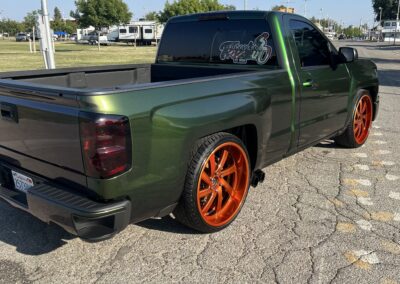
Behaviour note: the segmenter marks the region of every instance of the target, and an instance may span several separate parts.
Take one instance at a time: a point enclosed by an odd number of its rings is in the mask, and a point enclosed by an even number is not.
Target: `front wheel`
[[[373,110],[373,105],[371,96],[369,92],[363,89],[360,94],[354,109],[351,123],[348,126],[343,134],[334,138],[335,142],[340,145],[349,148],[357,148],[363,145],[366,141],[369,135],[372,126]]]
[[[219,133],[204,138],[200,140],[195,150],[187,172],[184,189],[181,199],[174,213],[177,220],[186,225],[201,232],[208,233],[219,231],[232,223],[239,213],[246,199],[250,183],[250,165],[248,152],[240,139],[228,133]]]

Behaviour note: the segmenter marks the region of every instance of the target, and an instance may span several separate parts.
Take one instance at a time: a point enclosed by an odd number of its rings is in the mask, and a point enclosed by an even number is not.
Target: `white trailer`
[[[124,26],[119,26],[118,29],[119,35],[117,41],[131,43],[135,43],[139,45],[149,45],[160,40],[164,27],[164,25],[158,23],[153,21],[136,21]]]

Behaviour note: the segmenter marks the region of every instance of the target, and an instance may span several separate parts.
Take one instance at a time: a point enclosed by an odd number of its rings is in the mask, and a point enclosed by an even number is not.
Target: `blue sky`
[[[339,22],[343,21],[346,26],[351,24],[355,25],[359,25],[362,17],[363,23],[367,22],[370,26],[374,18],[371,0],[307,0],[307,16],[312,16],[321,17],[320,9],[323,9],[324,17],[328,16]],[[3,17],[21,20],[28,11],[40,8],[41,0],[0,0],[0,17]],[[166,0],[125,0],[134,14],[135,19],[142,17],[147,12],[155,10],[158,11],[162,9]],[[269,10],[272,6],[280,4],[286,4],[288,1],[254,0],[247,0],[249,9]],[[61,9],[64,16],[68,16],[70,10],[75,9],[74,0],[48,0],[49,4],[49,10],[52,11],[56,5]],[[304,15],[304,0],[291,0],[289,5],[296,9],[296,13]],[[244,0],[220,0],[221,3],[234,5],[239,9],[243,9]]]

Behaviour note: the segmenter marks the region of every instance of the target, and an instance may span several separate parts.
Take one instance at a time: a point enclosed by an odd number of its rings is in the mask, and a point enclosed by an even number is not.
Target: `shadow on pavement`
[[[388,70],[378,70],[379,78],[380,82],[380,86],[399,87],[400,87],[400,70],[390,69]]]
[[[135,224],[136,225],[147,229],[167,232],[181,234],[202,234],[198,232],[183,225],[169,216],[166,216],[160,219],[149,219],[139,223]]]
[[[1,200],[0,205],[0,242],[10,245],[15,247],[18,252],[28,255],[40,255],[48,253],[63,246],[67,240],[74,238],[73,236],[59,227],[53,224],[47,224],[39,220],[27,213],[21,210],[12,207]]]

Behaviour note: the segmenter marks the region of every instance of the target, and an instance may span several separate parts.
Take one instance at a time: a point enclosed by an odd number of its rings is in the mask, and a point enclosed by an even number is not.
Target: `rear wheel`
[[[193,153],[193,157],[188,170],[185,183],[184,191],[179,204],[174,213],[177,220],[190,227],[202,232],[208,233],[218,231],[228,226],[238,215],[246,199],[249,187],[250,175],[250,168],[249,157],[246,149],[241,140],[231,134],[223,133],[219,133],[207,137],[201,140]]]
[[[360,94],[357,102],[354,109],[353,113],[353,117],[351,122],[346,129],[344,133],[334,139],[336,143],[342,146],[350,148],[357,148],[363,145],[366,141],[369,135],[372,126],[373,110],[373,106],[372,99],[368,91],[363,90]]]

